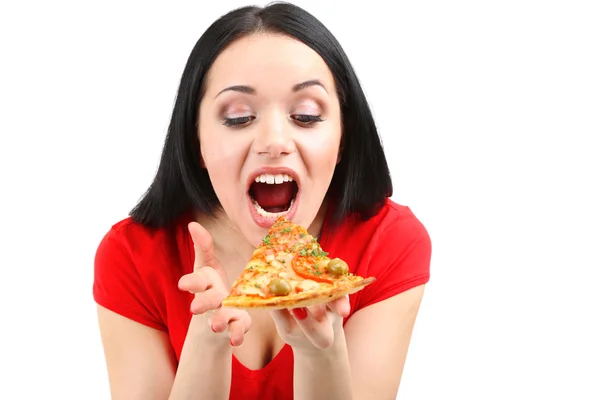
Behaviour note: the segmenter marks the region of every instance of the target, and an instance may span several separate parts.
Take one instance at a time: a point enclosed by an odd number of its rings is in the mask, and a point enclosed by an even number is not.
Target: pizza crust
[[[244,295],[230,296],[223,300],[222,305],[224,307],[247,309],[253,308],[268,309],[277,309],[306,307],[330,302],[344,296],[358,292],[368,285],[375,281],[375,278],[371,277],[350,282],[342,286],[337,286],[321,287],[317,290],[292,294],[285,296],[279,296],[264,298],[256,295],[254,296]]]

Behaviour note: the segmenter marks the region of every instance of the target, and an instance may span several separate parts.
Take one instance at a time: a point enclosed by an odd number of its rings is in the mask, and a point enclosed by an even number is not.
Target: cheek
[[[340,136],[339,132],[332,133],[311,135],[306,137],[302,144],[302,156],[305,162],[309,174],[313,180],[329,180],[333,174],[338,158],[340,142]]]
[[[232,173],[236,171],[235,166],[241,165],[243,161],[244,153],[239,145],[237,145],[232,141],[221,141],[215,142],[211,141],[207,141],[204,143],[201,142],[202,155],[205,165],[209,172]],[[227,165],[231,168],[223,168],[223,165]]]
[[[207,171],[212,183],[213,188],[221,204],[225,209],[229,209],[232,199],[237,199],[237,195],[239,191],[240,172],[244,161],[244,156],[240,154],[239,147],[221,140],[214,140],[208,139],[201,141],[201,151],[204,161],[204,167]],[[228,167],[224,168],[225,164]]]
[[[244,143],[234,136],[225,134],[218,129],[211,130],[210,127],[201,127],[201,132],[199,136],[201,156],[203,163],[203,167],[207,169],[215,187],[223,184],[223,182],[237,182],[236,178],[239,173],[245,157],[244,148]],[[229,168],[222,168],[225,164]]]

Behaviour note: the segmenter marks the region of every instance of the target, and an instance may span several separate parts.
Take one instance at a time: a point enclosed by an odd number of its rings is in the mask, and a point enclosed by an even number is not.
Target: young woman
[[[395,399],[413,327],[429,273],[431,247],[428,233],[409,208],[391,202],[392,186],[388,168],[369,107],[350,63],[334,36],[314,17],[294,5],[275,3],[265,8],[249,7],[234,10],[213,23],[194,46],[184,71],[156,178],[130,217],[114,225],[102,240],[96,253],[94,292],[113,399],[278,399],[314,400]],[[360,292],[325,305],[287,311],[244,311],[220,307],[220,303],[277,216],[281,215],[307,228],[331,256],[345,259],[353,273],[377,280]]]

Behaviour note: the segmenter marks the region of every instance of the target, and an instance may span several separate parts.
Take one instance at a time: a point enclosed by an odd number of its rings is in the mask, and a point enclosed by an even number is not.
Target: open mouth
[[[252,204],[257,214],[266,219],[272,220],[288,213],[292,208],[298,192],[298,184],[291,175],[283,173],[284,174],[262,174],[257,176],[250,186],[248,193]]]

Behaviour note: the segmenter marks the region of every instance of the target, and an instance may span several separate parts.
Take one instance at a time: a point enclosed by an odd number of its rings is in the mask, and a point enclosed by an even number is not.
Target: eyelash
[[[237,126],[245,124],[251,121],[255,117],[237,117],[235,118],[225,118],[224,123],[224,125],[229,126]]]
[[[303,124],[311,125],[315,123],[322,122],[321,116],[317,115],[296,115],[294,119],[299,122]]]
[[[256,118],[251,116],[245,116],[247,117],[225,118],[224,121],[224,125],[230,127],[241,127]],[[297,115],[292,117],[293,119],[305,126],[309,126],[324,120],[318,115]]]

